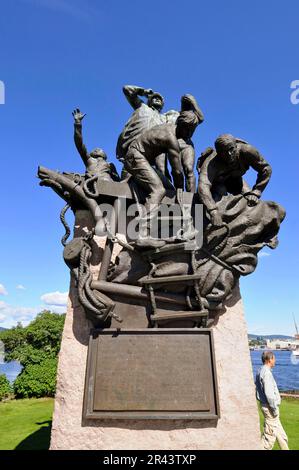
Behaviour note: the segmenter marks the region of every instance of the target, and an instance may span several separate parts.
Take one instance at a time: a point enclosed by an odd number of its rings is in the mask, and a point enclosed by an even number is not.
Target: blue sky
[[[241,280],[241,289],[250,333],[293,333],[292,312],[299,318],[298,251],[298,153],[299,105],[291,104],[291,81],[299,79],[298,60],[298,24],[299,4],[295,0],[290,2],[219,0],[181,2],[177,0],[152,1],[40,0],[0,0],[0,25],[1,37],[0,60],[0,79],[5,85],[5,104],[0,105],[1,205],[0,284],[0,326],[10,326],[20,320],[27,323],[45,305],[62,312],[69,281],[68,270],[63,262],[60,240],[63,231],[58,215],[63,203],[51,190],[39,187],[36,172],[38,164],[59,170],[83,172],[83,165],[73,145],[71,110],[78,105],[87,115],[84,122],[85,139],[89,148],[99,146],[105,149],[111,160],[115,162],[115,146],[118,135],[131,111],[122,93],[123,84],[134,84],[155,89],[165,95],[165,109],[178,109],[181,94],[193,93],[205,113],[205,122],[197,129],[194,139],[197,155],[221,133],[229,132],[245,139],[257,147],[273,167],[273,176],[263,198],[280,202],[287,210],[287,218],[281,227],[279,247],[275,251],[265,250],[255,274]],[[254,182],[253,173],[248,180]]]

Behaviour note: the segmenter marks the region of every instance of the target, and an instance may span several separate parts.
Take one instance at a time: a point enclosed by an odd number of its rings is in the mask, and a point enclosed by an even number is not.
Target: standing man
[[[262,438],[262,443],[265,450],[271,450],[277,440],[281,450],[289,450],[288,443],[288,438],[281,424],[279,416],[279,406],[281,402],[281,398],[274,378],[272,374],[271,370],[275,365],[275,355],[270,351],[263,351],[262,358],[263,365],[256,375],[256,394],[257,398],[260,402],[262,411],[264,416],[264,428]]]

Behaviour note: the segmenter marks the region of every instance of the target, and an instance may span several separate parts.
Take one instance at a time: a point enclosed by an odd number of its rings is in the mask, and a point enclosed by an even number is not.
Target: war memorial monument
[[[83,138],[83,124],[88,126],[88,118],[78,108],[73,111],[74,143],[86,169],[80,174],[54,171],[44,167],[38,169],[40,184],[51,188],[66,202],[59,216],[66,230],[62,240],[64,260],[71,274],[68,308],[59,359],[57,386],[51,441],[51,449],[261,449],[259,423],[247,338],[247,331],[239,289],[239,278],[253,272],[257,267],[258,253],[264,246],[275,249],[280,225],[286,214],[278,203],[263,200],[261,195],[271,179],[271,166],[256,148],[247,141],[229,134],[221,134],[208,149],[195,149],[191,138],[204,120],[204,115],[195,97],[189,94],[182,95],[177,111],[163,112],[164,100],[160,93],[137,86],[124,86],[123,92],[132,108],[132,114],[119,136],[116,146],[116,156],[123,166],[120,176],[102,148],[89,150]],[[66,219],[68,209],[76,215],[73,237]],[[253,188],[246,183],[246,173],[251,167],[257,174]]]

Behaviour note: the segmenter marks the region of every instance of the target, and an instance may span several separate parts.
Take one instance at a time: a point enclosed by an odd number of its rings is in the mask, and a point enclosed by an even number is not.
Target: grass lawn
[[[0,450],[10,450],[14,449],[21,450],[40,450],[49,448],[52,416],[54,403],[54,400],[50,398],[43,398],[39,399],[32,399],[14,400],[0,403]],[[283,398],[280,410],[281,421],[289,438],[289,446],[291,450],[299,450],[299,400]],[[263,418],[260,410],[261,426],[261,431],[263,426]],[[279,449],[276,442],[274,449]]]
[[[289,442],[289,446],[290,450],[299,450],[299,400],[290,398],[283,398],[280,408],[280,419],[283,426],[288,436]],[[260,415],[261,429],[262,430],[264,421],[262,413],[259,408]],[[274,450],[278,450],[279,447],[276,441],[274,448]]]
[[[14,449],[21,450],[40,450],[49,448],[52,417],[54,402],[53,398],[41,398],[39,399],[31,399],[13,400],[0,403],[0,450],[10,450]]]

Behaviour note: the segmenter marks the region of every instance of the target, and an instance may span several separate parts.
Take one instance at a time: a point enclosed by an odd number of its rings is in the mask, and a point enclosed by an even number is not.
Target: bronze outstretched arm
[[[256,182],[252,189],[259,197],[268,184],[269,181],[271,177],[272,171],[272,169],[269,163],[259,154],[258,153],[258,157],[252,161],[251,165],[253,169],[254,169],[258,172]]]
[[[87,149],[83,142],[82,129],[82,121],[86,114],[81,113],[81,112],[78,107],[77,110],[76,108],[72,113],[72,114],[74,118],[74,141],[77,149],[85,165],[87,165],[87,161],[89,157],[89,154]]]
[[[147,96],[153,93],[153,90],[149,89],[145,89],[141,87],[131,85],[127,85],[123,87],[123,92],[131,106],[134,108],[132,109],[138,109],[143,103],[143,101],[138,97],[141,96]]]

